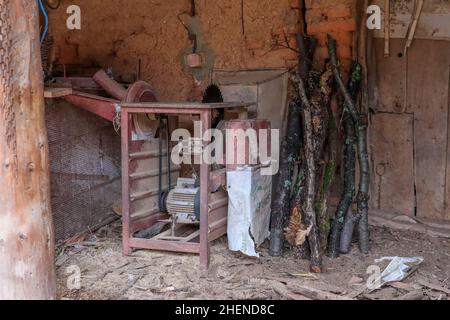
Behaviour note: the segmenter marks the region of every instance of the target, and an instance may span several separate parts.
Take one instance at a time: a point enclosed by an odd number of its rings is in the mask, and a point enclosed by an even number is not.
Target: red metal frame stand
[[[200,261],[203,266],[208,267],[210,262],[210,242],[225,234],[226,234],[226,223],[217,227],[211,227],[209,223],[209,212],[210,178],[211,170],[210,166],[202,161],[200,168],[200,191],[201,195],[200,212],[200,228],[199,235],[200,239],[199,243],[160,240],[154,239],[143,239],[132,237],[135,232],[146,227],[150,227],[159,221],[168,218],[165,213],[157,212],[148,216],[143,220],[133,221],[130,209],[130,159],[131,131],[132,127],[131,116],[135,114],[195,115],[199,115],[202,126],[203,135],[211,126],[211,115],[213,109],[226,108],[245,108],[250,106],[242,103],[203,104],[197,103],[163,103],[153,102],[149,103],[121,103],[122,160],[122,184],[123,226],[123,251],[124,255],[129,255],[133,249],[144,249],[200,254]]]

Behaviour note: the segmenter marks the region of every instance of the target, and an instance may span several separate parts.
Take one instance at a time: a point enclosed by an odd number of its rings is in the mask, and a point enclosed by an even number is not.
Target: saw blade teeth
[[[214,84],[210,84],[206,89],[203,94],[203,103],[219,103],[223,102],[223,97],[220,89],[218,85]]]

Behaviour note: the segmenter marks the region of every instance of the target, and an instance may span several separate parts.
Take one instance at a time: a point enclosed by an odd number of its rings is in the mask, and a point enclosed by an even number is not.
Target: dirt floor
[[[423,299],[442,300],[450,298],[450,239],[436,238],[409,231],[399,231],[379,227],[371,228],[372,250],[370,256],[362,256],[355,247],[352,253],[333,260],[326,257],[323,262],[327,272],[320,275],[311,275],[308,271],[308,261],[298,259],[294,254],[287,253],[283,258],[273,258],[268,255],[267,245],[263,246],[260,259],[251,259],[228,250],[226,238],[219,239],[212,245],[212,264],[208,272],[202,271],[197,256],[147,251],[137,251],[130,257],[123,257],[121,253],[120,220],[82,240],[59,248],[57,257],[58,297],[62,299],[259,299],[307,299],[287,289],[289,285],[305,286],[329,295],[331,299],[354,297],[358,299]],[[367,271],[368,267],[375,264],[374,260],[386,256],[399,256],[406,257],[421,256],[426,259],[415,273],[401,283],[396,283],[370,294],[363,292],[369,275]],[[81,290],[68,290],[67,285],[78,266],[81,273]]]

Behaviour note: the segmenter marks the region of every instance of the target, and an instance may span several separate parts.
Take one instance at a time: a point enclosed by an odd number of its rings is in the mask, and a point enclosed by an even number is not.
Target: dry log
[[[295,84],[302,106],[304,133],[304,147],[307,166],[306,182],[307,180],[306,202],[304,210],[306,225],[311,229],[308,236],[308,240],[311,252],[311,271],[315,273],[322,273],[322,262],[319,236],[314,206],[316,194],[316,165],[314,157],[313,130],[313,125],[311,113],[312,107],[307,95],[303,79],[296,73],[291,76],[291,80]]]
[[[341,239],[341,233],[343,228],[346,215],[351,205],[352,205],[355,194],[355,176],[356,154],[356,147],[355,124],[352,118],[347,112],[348,108],[344,104],[344,128],[345,134],[344,157],[344,190],[336,212],[331,234],[329,252],[330,257],[335,258],[339,256],[339,250]],[[355,100],[358,93],[361,80],[361,69],[359,64],[353,63],[350,73],[350,77],[348,85],[348,90],[350,93],[352,99]]]
[[[357,109],[356,104],[347,90],[343,80],[340,73],[339,67],[339,63],[337,57],[336,45],[336,41],[328,34],[328,49],[332,68],[336,83],[339,89],[345,100],[346,108],[350,114],[353,120],[357,124],[359,124],[359,114]]]
[[[321,247],[326,248],[326,244],[329,231],[329,221],[327,212],[329,191],[332,183],[335,171],[335,157],[331,156],[328,164],[324,160],[325,143],[330,131],[329,126],[331,115],[330,100],[332,89],[332,70],[328,68],[316,81],[316,76],[317,72],[311,72],[308,80],[318,85],[311,86],[311,90],[315,90],[311,94],[312,141],[314,157],[316,168],[323,167],[323,169],[318,171],[323,172],[317,178],[319,190],[314,199],[315,203],[314,207],[317,217],[319,234],[321,235]],[[303,212],[304,210],[303,205],[306,203],[304,190],[307,190],[306,179],[308,169],[307,162],[305,158],[305,154],[302,154],[297,180],[293,194],[291,208],[290,224],[286,230],[286,238],[289,243],[294,246],[299,246],[299,253],[306,259],[308,251],[304,245],[306,238],[310,233],[312,227],[307,225]]]
[[[300,155],[300,163],[298,167],[297,178],[291,198],[291,211],[289,224],[285,231],[286,240],[293,246],[294,246],[300,256],[305,259],[310,259],[310,251],[306,237],[310,234],[311,228],[308,229],[303,207],[306,196],[304,191],[306,188],[307,164],[303,151]],[[316,81],[310,81],[318,72],[311,72],[312,65],[317,43],[317,38],[306,36],[299,34],[297,37],[299,57],[299,68],[298,72],[300,77],[306,82],[318,82]]]
[[[317,39],[313,37],[298,34],[297,39],[299,54],[299,61],[300,59],[299,68],[299,74],[302,79],[306,79],[308,76],[310,71],[313,64],[313,58],[316,50],[317,44]]]
[[[0,178],[0,299],[54,299],[56,294],[54,251],[54,235],[50,205],[50,191],[48,145],[45,125],[43,72],[41,62],[39,43],[39,22],[37,1],[23,0],[0,0],[0,163],[1,167]]]
[[[349,211],[351,212],[351,208],[355,194],[355,176],[356,154],[356,139],[355,135],[354,124],[350,116],[346,115],[344,121],[345,130],[344,163],[344,191],[338,206],[333,223],[330,239],[329,250],[329,255],[331,258],[335,258],[339,256],[341,238],[341,234],[343,229],[346,216]]]
[[[281,256],[283,252],[283,243],[284,241],[283,230],[289,216],[290,202],[290,197],[292,186],[292,175],[295,163],[300,147],[301,142],[300,133],[300,109],[297,103],[294,101],[290,103],[287,131],[285,140],[282,145],[282,149],[278,182],[276,192],[276,198],[273,203],[272,207],[271,226],[271,234],[269,254],[272,256]]]
[[[323,176],[321,186],[322,184],[321,190],[318,196],[318,200],[315,207],[319,231],[319,235],[322,252],[326,252],[328,245],[328,240],[331,227],[330,220],[328,212],[329,204],[329,200],[331,189],[334,179],[336,169],[336,165],[334,161],[330,161],[325,167],[322,176]]]
[[[369,93],[369,80],[373,82],[374,69],[370,73],[372,78],[369,78],[368,63],[368,58],[373,54],[372,50],[373,42],[373,34],[369,33],[362,22],[359,30],[364,30],[358,44],[359,50],[359,61],[362,67],[362,86],[359,112],[360,114],[360,121],[358,124],[358,156],[360,172],[359,190],[358,197],[358,216],[360,217],[359,224],[359,241],[360,251],[364,254],[368,254],[370,246],[369,239],[369,216],[368,218],[369,204],[370,172],[368,148],[368,132],[369,110],[374,108],[373,101],[369,98],[373,97],[373,91],[377,89],[372,87]],[[390,11],[390,1],[386,1],[389,13]],[[363,1],[368,4],[367,0]]]
[[[315,209],[321,247],[322,250],[326,250],[330,228],[330,224],[328,212],[328,201],[332,184],[335,176],[336,168],[336,154],[331,150],[328,161],[325,160],[325,152],[327,138],[329,143],[328,147],[335,150],[337,148],[333,145],[333,141],[337,138],[337,128],[335,123],[330,123],[334,121],[331,109],[331,96],[333,89],[333,74],[328,64],[325,72],[321,75],[319,87],[312,98],[311,101],[313,108],[312,116],[313,120],[314,148],[314,158],[317,168],[322,167],[321,174],[318,178],[318,188],[315,201]]]
[[[328,34],[328,46],[331,60],[336,81],[345,100],[347,110],[352,117],[356,125],[358,141],[358,156],[360,171],[360,175],[359,190],[357,199],[358,207],[356,214],[347,215],[344,225],[343,233],[341,238],[341,247],[345,249],[344,252],[350,251],[350,242],[342,242],[343,241],[350,241],[352,236],[355,224],[359,226],[359,237],[360,251],[366,255],[369,251],[369,232],[368,228],[369,190],[370,179],[369,164],[367,141],[368,111],[368,102],[367,85],[363,84],[362,110],[358,110],[355,100],[345,86],[339,71],[339,67],[336,52],[336,41]]]
[[[356,219],[352,219],[349,221],[358,221],[359,241],[360,251],[364,254],[368,254],[370,249],[369,242],[369,219],[368,215],[369,211],[369,203],[370,197],[369,193],[370,183],[370,169],[368,149],[367,140],[368,142],[367,132],[368,128],[367,117],[365,117],[365,120],[360,121],[360,124],[358,128],[358,156],[360,172],[360,178],[358,195],[357,200],[357,214]]]
[[[295,248],[302,259],[310,259],[310,253],[308,243],[306,239],[311,230],[307,227],[304,213],[303,212],[303,205],[305,202],[306,176],[306,161],[301,158],[298,168],[297,179],[295,184],[291,201],[291,211],[289,224],[285,230],[285,237],[288,243]]]

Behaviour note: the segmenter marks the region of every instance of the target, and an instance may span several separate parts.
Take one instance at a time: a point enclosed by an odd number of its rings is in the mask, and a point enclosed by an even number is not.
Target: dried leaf
[[[295,246],[299,246],[305,243],[306,239],[309,235],[312,229],[312,226],[308,227],[301,223],[301,216],[300,212],[296,206],[292,211],[292,213],[289,225],[285,230],[285,237],[289,244]]]

